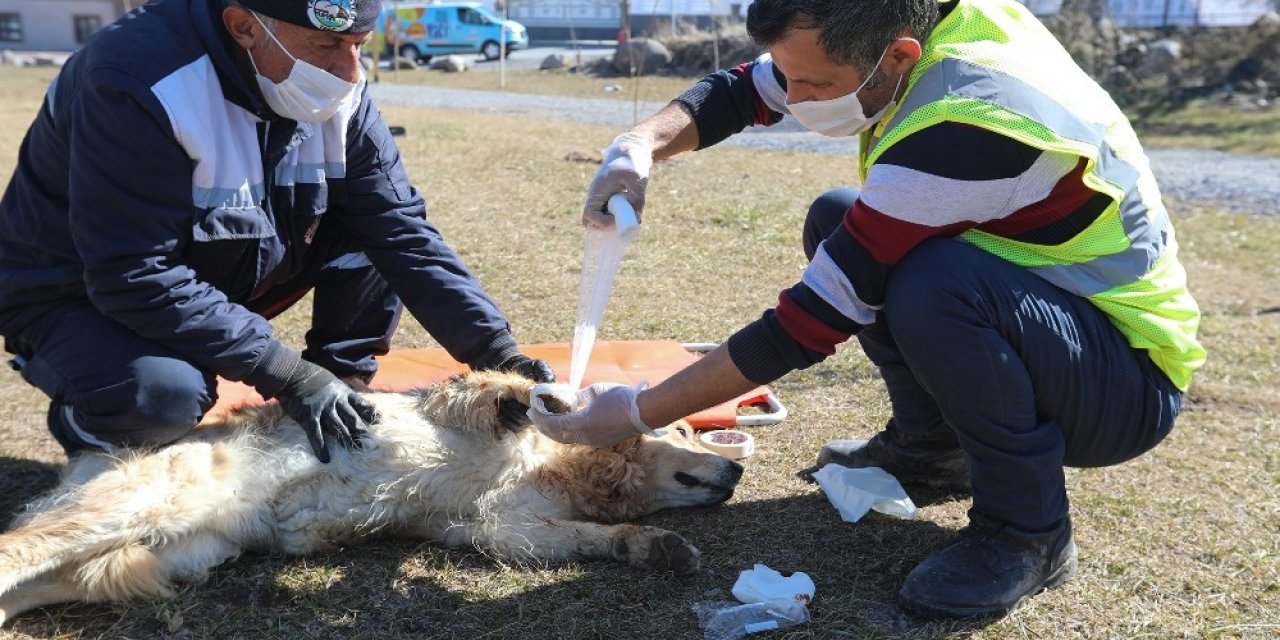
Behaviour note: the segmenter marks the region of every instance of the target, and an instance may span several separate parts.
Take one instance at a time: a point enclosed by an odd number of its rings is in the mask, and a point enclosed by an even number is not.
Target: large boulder
[[[1274,11],[1270,11],[1260,16],[1253,26],[1266,32],[1273,33],[1280,30],[1280,14]]]
[[[554,53],[545,57],[540,64],[540,70],[551,70],[564,68],[569,65],[566,56],[558,53]]]
[[[664,38],[663,42],[673,54],[672,68],[677,74],[693,76],[703,74],[721,67],[729,67],[757,58],[764,50],[750,38],[743,25],[726,25],[712,32],[702,31],[685,31],[678,35]],[[719,58],[717,67],[717,48]]]
[[[669,49],[660,42],[647,38],[634,38],[618,45],[612,60],[612,66],[616,72],[628,75],[642,75],[651,74],[670,65],[673,57]]]
[[[400,56],[395,56],[391,63],[391,69],[408,70],[416,70],[419,68],[419,64],[417,60],[413,58]]]
[[[429,68],[432,70],[440,70],[450,73],[466,71],[468,67],[466,60],[459,56],[455,55],[448,55],[442,57],[434,58],[431,62]]]
[[[0,53],[0,63],[20,67],[27,66],[28,62],[28,57],[7,49]]]
[[[1166,73],[1174,68],[1182,56],[1182,46],[1179,42],[1169,39],[1161,39],[1147,44],[1145,55],[1142,60],[1141,71],[1143,75],[1153,75]]]

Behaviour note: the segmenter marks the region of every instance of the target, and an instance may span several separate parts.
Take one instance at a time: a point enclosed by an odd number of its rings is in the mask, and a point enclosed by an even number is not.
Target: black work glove
[[[500,362],[491,368],[499,371],[515,373],[540,383],[550,383],[555,381],[555,375],[552,369],[545,361],[538,359],[533,359],[521,353],[517,353]]]
[[[368,401],[327,370],[306,360],[301,360],[276,396],[286,413],[301,425],[318,459],[325,464],[331,461],[326,442],[331,439],[346,448],[360,447],[359,439],[367,434],[367,425],[375,420],[375,409]]]

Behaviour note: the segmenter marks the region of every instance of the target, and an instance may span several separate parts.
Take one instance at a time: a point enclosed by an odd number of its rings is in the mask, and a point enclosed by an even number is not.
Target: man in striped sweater
[[[920,615],[957,617],[1004,614],[1033,594],[1068,580],[1077,565],[1062,467],[1113,465],[1143,454],[1169,434],[1191,375],[1205,360],[1196,336],[1200,314],[1186,287],[1171,224],[1144,154],[1124,115],[1025,8],[1011,0],[757,0],[749,9],[748,30],[769,52],[755,61],[710,75],[610,145],[587,198],[585,224],[609,225],[603,206],[609,195],[623,191],[640,212],[650,163],[677,153],[709,147],[750,125],[772,125],[788,114],[810,129],[829,136],[861,135],[860,186],[823,193],[811,207],[802,238],[810,263],[800,282],[780,294],[778,304],[700,361],[651,389],[603,385],[587,389],[585,408],[561,418],[533,414],[541,429],[560,440],[606,445],[730,398],[826,358],[853,335],[885,378],[894,414],[884,430],[868,440],[835,441],[822,449],[817,463],[883,468],[904,481],[972,491],[971,521],[955,543],[930,557],[908,575],[897,599],[906,610]]]

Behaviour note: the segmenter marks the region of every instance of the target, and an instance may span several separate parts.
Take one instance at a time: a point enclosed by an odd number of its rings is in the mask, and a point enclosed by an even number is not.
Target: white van
[[[394,51],[403,57],[426,61],[434,56],[458,53],[481,53],[487,61],[497,59],[501,54],[501,41],[505,38],[507,51],[528,46],[526,27],[514,21],[505,21],[491,10],[478,2],[445,2],[441,3],[399,3],[398,8],[391,3],[385,3],[377,24],[374,39],[374,51],[379,54]]]

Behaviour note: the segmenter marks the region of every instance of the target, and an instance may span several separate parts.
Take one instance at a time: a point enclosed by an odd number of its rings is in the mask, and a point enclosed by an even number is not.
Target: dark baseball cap
[[[237,0],[240,5],[263,15],[306,28],[324,31],[358,33],[373,31],[382,5],[381,0]]]

